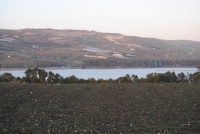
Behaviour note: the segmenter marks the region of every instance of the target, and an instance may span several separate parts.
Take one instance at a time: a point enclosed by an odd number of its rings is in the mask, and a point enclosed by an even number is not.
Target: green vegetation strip
[[[200,84],[152,84],[148,83],[128,84],[113,84],[109,83],[99,84],[67,84],[63,85],[43,84],[28,84],[0,83],[0,133],[200,133]]]

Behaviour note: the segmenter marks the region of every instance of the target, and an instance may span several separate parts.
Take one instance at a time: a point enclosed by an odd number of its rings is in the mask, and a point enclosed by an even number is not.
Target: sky
[[[200,41],[200,0],[0,0],[0,29],[13,29],[36,28],[68,29],[83,30],[95,30],[99,32],[118,33],[125,35],[156,38],[172,40],[189,40]]]

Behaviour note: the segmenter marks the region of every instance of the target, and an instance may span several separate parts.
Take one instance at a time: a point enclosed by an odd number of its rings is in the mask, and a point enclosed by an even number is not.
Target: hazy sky
[[[200,41],[200,0],[0,0],[0,29],[12,29],[35,28],[48,28],[50,27],[54,29],[74,29],[95,30],[101,32],[121,33],[121,34],[134,36],[147,37],[151,37],[165,39],[184,39]]]

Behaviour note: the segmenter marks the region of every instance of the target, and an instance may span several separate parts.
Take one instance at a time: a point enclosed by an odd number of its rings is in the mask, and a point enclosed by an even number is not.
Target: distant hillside
[[[63,67],[82,67],[83,61],[94,60],[123,60],[159,60],[157,61],[166,60],[171,61],[192,60],[200,60],[200,42],[191,41],[183,40],[165,40],[150,38],[144,38],[133,36],[125,36],[120,34],[110,33],[102,33],[94,31],[78,30],[74,30],[68,29],[64,30],[46,29],[30,29],[10,30],[0,29],[0,67],[52,67],[56,66]]]

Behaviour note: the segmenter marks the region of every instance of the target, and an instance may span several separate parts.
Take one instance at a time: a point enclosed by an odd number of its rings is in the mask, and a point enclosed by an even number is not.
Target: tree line
[[[141,68],[148,67],[164,67],[183,66],[195,66],[200,65],[200,60],[195,59],[181,60],[159,60],[141,59],[133,59],[135,60],[127,59],[114,59],[110,58],[112,59],[101,59],[83,60],[81,65],[78,64],[76,65],[71,62],[52,61],[34,61],[27,63],[19,63],[3,64],[1,65],[0,63],[0,68],[12,68],[37,67],[61,67],[65,66],[65,67],[70,65],[73,67],[79,66],[83,68],[92,68],[96,67],[101,68],[115,68],[119,67],[122,68],[126,68],[143,67]],[[27,60],[29,60],[28,58]]]
[[[128,59],[95,59],[93,60],[84,60],[82,64],[82,68],[98,67],[103,68],[112,68],[119,67],[124,68],[131,67],[129,68],[138,67],[159,67],[176,66],[195,66],[200,65],[200,60],[194,60],[196,59],[190,60],[192,59],[188,60],[157,60],[143,59],[145,60],[140,59],[136,59],[132,60]]]
[[[73,75],[68,77],[63,77],[59,74],[58,73],[54,74],[52,71],[47,72],[43,69],[35,68],[29,68],[24,72],[25,76],[21,78],[19,77],[14,77],[11,73],[7,73],[7,72],[1,75],[0,76],[0,82],[5,82],[10,83],[8,82],[27,83],[36,83],[51,84],[55,84],[59,83],[61,84],[80,83],[199,83],[200,81],[200,67],[198,67],[198,71],[194,73],[190,73],[184,74],[183,72],[179,73],[176,76],[175,72],[171,72],[169,71],[165,73],[151,73],[146,75],[146,78],[138,78],[138,76],[133,74],[134,75],[125,74],[127,75],[115,79],[109,78],[111,79],[98,79],[92,78],[84,79],[80,79]]]
[[[66,66],[70,65],[70,62],[66,62],[52,61],[32,61],[31,63],[31,61],[27,63],[11,63],[3,64],[1,65],[0,63],[0,68],[21,68],[28,67],[26,68],[31,67],[59,67]],[[28,58],[27,60],[29,60]]]

